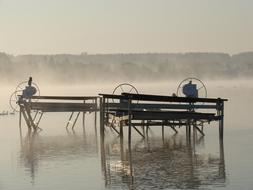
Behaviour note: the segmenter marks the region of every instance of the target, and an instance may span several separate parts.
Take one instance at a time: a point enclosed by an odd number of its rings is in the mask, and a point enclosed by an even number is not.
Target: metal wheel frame
[[[194,84],[194,81],[198,81],[196,82],[201,84],[201,86],[197,88],[198,92],[203,89],[204,89],[204,96],[199,98],[207,98],[207,90],[205,84],[199,79],[194,77],[190,77],[188,78],[187,78],[180,82],[180,83],[177,88],[177,96],[182,96],[182,92],[183,84],[186,84],[186,82],[193,81]]]
[[[133,89],[135,93],[138,94],[139,94],[137,89],[135,89],[137,88],[132,85],[128,83],[122,83],[120,84],[114,88],[113,93],[115,95],[117,91],[117,89],[121,89],[121,93],[131,93]],[[123,87],[124,86],[130,86],[131,87],[130,91],[126,92]]]
[[[17,104],[19,95],[22,95],[22,91],[24,90],[27,85],[28,81],[24,81],[20,83],[19,83],[15,89],[15,90],[11,95],[9,100],[9,104],[11,108],[14,112],[19,112]],[[36,93],[39,97],[40,95],[40,90],[37,84],[33,82],[32,81],[32,86],[34,86],[35,87],[37,91]],[[34,100],[37,101],[39,100]]]
[[[120,96],[121,94],[122,93],[131,93],[133,90],[136,94],[140,94],[139,93],[136,87],[135,88],[132,84],[126,83],[123,83],[119,84],[119,85],[115,87],[112,93],[112,94],[116,95],[119,88],[120,90]],[[112,121],[108,123],[110,128],[111,127],[116,123],[116,120],[114,116],[111,120]],[[123,87],[123,86],[127,86],[131,88],[130,89],[129,91],[125,91]],[[114,103],[114,99],[112,99],[113,104]],[[134,103],[138,103],[138,99],[137,101]]]

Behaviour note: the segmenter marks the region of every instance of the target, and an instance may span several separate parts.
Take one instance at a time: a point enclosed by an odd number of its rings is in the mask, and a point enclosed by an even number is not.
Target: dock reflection
[[[113,141],[105,141],[101,140],[101,151],[102,171],[104,176],[105,186],[108,188],[137,189],[194,189],[212,186],[220,186],[222,187],[226,185],[226,178],[223,141],[220,141],[220,147],[219,145],[220,154],[214,155],[198,152],[197,149],[200,146],[204,146],[204,137],[197,138],[192,142],[190,142],[182,136],[175,135],[167,139],[146,139],[138,142],[124,143],[122,139],[118,138]]]
[[[52,162],[53,160],[70,162],[77,159],[82,160],[88,157],[99,157],[99,149],[97,139],[97,135],[93,134],[86,135],[85,133],[81,134],[76,134],[74,130],[67,131],[67,135],[53,136],[42,136],[36,131],[31,130],[27,132],[26,136],[21,138],[21,145],[19,157],[21,167],[23,167],[30,172],[30,176],[33,184],[36,176],[39,171],[40,162]]]

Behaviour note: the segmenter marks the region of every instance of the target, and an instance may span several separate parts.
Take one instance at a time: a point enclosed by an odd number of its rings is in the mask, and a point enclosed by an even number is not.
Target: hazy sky
[[[253,51],[253,0],[0,0],[0,50],[12,54],[40,54],[71,53],[78,54],[82,52],[95,53],[127,53],[131,52],[135,53],[144,52],[218,52],[237,53],[243,51]]]

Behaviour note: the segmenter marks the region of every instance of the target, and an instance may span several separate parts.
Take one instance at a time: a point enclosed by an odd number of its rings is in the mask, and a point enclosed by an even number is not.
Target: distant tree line
[[[4,53],[0,53],[0,66],[1,82],[10,82],[21,81],[31,75],[38,80],[42,80],[46,82],[69,83],[118,80],[133,81],[140,81],[176,79],[180,79],[192,76],[204,79],[220,79],[243,78],[249,78],[253,77],[253,52],[245,52],[240,54],[232,55],[221,53],[178,53],[174,54],[168,53],[127,54],[101,54],[91,55],[87,54],[73,55],[66,54],[52,55],[23,55],[15,56]]]

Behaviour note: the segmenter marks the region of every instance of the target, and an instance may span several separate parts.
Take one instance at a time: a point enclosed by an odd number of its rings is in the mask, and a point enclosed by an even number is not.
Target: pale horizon
[[[253,24],[251,20],[253,16],[252,8],[253,2],[248,0],[236,1],[238,0],[215,0],[211,1],[205,0],[192,0],[188,1],[168,0],[160,0],[155,2],[151,0],[127,1],[105,0],[97,2],[89,0],[85,1],[79,0],[70,1],[50,0],[39,1],[29,0],[0,0],[0,52],[4,52],[15,55],[34,54],[79,54],[84,51],[90,54],[140,53],[177,53],[200,52],[224,52],[230,54],[234,54],[253,51],[253,44],[251,38],[253,31]]]

